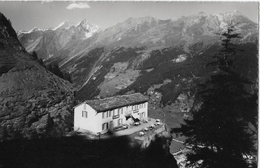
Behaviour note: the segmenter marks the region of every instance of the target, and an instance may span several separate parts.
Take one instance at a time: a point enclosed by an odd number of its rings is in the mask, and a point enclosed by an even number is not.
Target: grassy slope
[[[128,48],[120,47],[111,51],[110,56],[105,60],[101,63],[102,66],[98,72],[96,73],[95,74],[96,79],[95,80],[91,80],[85,85],[77,92],[76,97],[77,100],[81,100],[92,99],[99,94],[100,90],[99,92],[98,86],[104,81],[104,77],[110,70],[113,65],[118,62],[133,62],[131,61],[137,57],[138,55],[137,51],[141,49],[137,48]],[[86,73],[84,70],[83,73]]]

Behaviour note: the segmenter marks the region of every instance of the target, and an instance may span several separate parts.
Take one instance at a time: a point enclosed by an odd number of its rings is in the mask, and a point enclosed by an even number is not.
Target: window
[[[82,111],[82,117],[87,118],[88,116],[87,115],[87,111]]]
[[[102,118],[107,118],[108,116],[108,112],[103,112],[102,114]]]
[[[111,117],[111,115],[112,111],[109,111],[109,117]]]
[[[108,123],[106,122],[107,123],[103,123],[102,126],[102,130],[104,130],[108,129]]]
[[[116,110],[113,110],[113,115],[118,115],[119,114],[119,110],[118,109],[114,109]]]
[[[146,103],[144,103],[144,109],[146,107]]]
[[[123,108],[121,108],[121,114],[123,114]]]

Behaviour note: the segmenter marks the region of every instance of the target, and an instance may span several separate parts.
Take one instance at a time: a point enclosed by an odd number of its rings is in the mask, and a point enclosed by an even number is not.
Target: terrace
[[[154,132],[159,133],[161,129],[164,129],[165,124],[159,122],[154,119],[150,118],[149,118],[147,122],[140,122],[140,124],[138,125],[129,125],[128,128],[124,129],[121,127],[122,128],[115,131],[114,130],[112,136],[124,136],[128,135],[135,138],[136,139],[141,140],[147,135],[153,134]],[[77,134],[85,136],[89,139],[102,139],[111,137],[111,135],[107,134],[95,135],[92,133],[86,130],[79,130],[78,129]],[[140,132],[143,132],[143,134],[140,134]]]
[[[152,130],[157,129],[159,126],[164,125],[162,123],[158,124],[160,122],[156,122],[156,120],[151,118],[150,117],[147,123],[143,122],[142,121],[140,125],[134,125],[129,127],[129,128],[117,131],[115,133],[116,136],[131,135],[141,132],[145,133],[144,134],[148,133]],[[150,126],[154,126],[153,128]],[[141,134],[140,136],[142,136]]]

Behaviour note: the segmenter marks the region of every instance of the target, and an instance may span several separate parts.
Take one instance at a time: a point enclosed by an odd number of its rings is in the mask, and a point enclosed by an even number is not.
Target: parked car
[[[127,129],[128,127],[128,125],[124,125],[123,124],[122,129]]]
[[[144,136],[145,133],[141,131],[140,133],[139,131],[139,136]]]
[[[150,130],[146,127],[147,128],[143,128],[143,131],[147,131]]]
[[[155,125],[161,125],[161,123],[160,122],[156,122]]]
[[[148,127],[151,129],[152,129],[156,126],[153,124],[152,124]]]
[[[156,119],[156,122],[160,122],[160,119]]]
[[[140,122],[135,122],[134,124],[135,126],[140,125]]]

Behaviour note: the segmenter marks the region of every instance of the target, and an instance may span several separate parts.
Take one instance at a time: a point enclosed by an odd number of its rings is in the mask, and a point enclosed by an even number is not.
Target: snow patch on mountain
[[[28,31],[20,30],[17,32],[18,37],[20,34],[29,34],[33,32],[37,32],[42,31],[43,32],[49,29],[42,29],[35,27],[34,28]]]
[[[225,22],[221,22],[219,26],[220,26],[221,29],[223,29],[227,28],[228,24]]]
[[[74,23],[70,21],[66,21],[61,23],[58,25],[58,26],[52,29],[54,31],[59,29],[63,29],[63,28],[67,29],[75,25],[74,24]]]
[[[178,58],[174,59],[173,58],[173,62],[177,63],[185,61],[187,59],[187,55],[183,54],[179,55]]]

